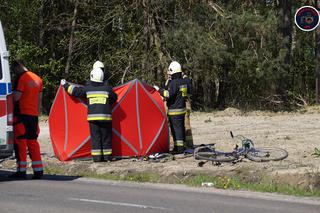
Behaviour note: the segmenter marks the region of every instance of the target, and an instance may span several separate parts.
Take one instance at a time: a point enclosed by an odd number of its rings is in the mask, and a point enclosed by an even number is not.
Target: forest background
[[[23,60],[28,68],[41,76],[44,81],[44,113],[48,114],[61,78],[77,83],[82,83],[88,79],[93,63],[97,60],[103,61],[110,74],[109,82],[114,86],[137,78],[151,85],[163,83],[168,65],[173,60],[180,61],[184,70],[193,80],[194,92],[192,106],[194,110],[202,110],[223,109],[230,106],[246,109],[266,109],[277,110],[292,109],[317,102],[316,97],[317,92],[316,81],[320,76],[320,28],[312,32],[303,32],[294,25],[294,15],[297,9],[304,5],[314,5],[315,1],[266,0],[107,0],[0,0],[0,19],[4,28],[6,39],[12,59],[19,58]]]

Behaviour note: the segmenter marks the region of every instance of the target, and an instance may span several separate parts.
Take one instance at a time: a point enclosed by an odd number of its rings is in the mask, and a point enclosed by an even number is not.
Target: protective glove
[[[159,87],[155,85],[152,87],[157,90],[158,91],[159,91]]]
[[[60,83],[62,86],[66,84],[66,80],[65,79],[61,79]]]

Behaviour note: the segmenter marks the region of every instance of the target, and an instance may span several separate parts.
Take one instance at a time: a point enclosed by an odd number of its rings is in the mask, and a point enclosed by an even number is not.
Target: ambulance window
[[[0,61],[0,81],[3,77],[2,70],[1,58]]]

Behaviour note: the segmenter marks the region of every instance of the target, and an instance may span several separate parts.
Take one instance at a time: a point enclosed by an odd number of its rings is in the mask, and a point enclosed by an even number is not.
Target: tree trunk
[[[39,14],[39,33],[38,44],[40,48],[43,48],[44,46],[44,35],[45,31],[44,26],[44,15],[45,1],[42,1],[42,4],[40,8],[38,9],[40,9]]]
[[[315,61],[316,67],[316,71],[315,69],[316,77],[316,103],[319,104],[320,102],[320,69],[320,26],[319,26],[316,28],[315,35],[316,33],[315,38],[316,42],[315,51],[315,55],[316,63]]]
[[[157,29],[156,24],[155,17],[152,17],[151,31],[153,39],[156,52],[158,57],[158,61],[157,68],[155,75],[155,81],[164,79],[163,78],[163,76],[166,76],[166,59],[165,55],[162,50],[160,34]],[[164,26],[159,26],[160,28]]]
[[[69,74],[72,58],[73,49],[74,39],[74,34],[76,26],[76,22],[78,11],[78,0],[76,0],[74,9],[72,21],[71,26],[71,30],[69,42],[68,53],[66,66],[65,71],[65,76],[66,78]]]
[[[205,77],[207,78],[203,79],[204,84],[203,85],[203,89],[204,103],[205,107],[210,109],[214,107],[215,101],[215,84],[210,77]]]
[[[287,92],[289,88],[289,86],[293,86],[292,85],[288,85],[289,79],[288,80],[290,70],[291,58],[292,33],[292,17],[291,13],[292,7],[292,1],[290,0],[281,0],[279,1],[280,9],[280,13],[282,22],[280,24],[280,29],[283,37],[282,48],[286,50],[285,55],[283,59],[283,64],[279,81],[279,84],[278,91],[281,97],[281,98],[285,105],[288,104],[288,97]]]
[[[18,22],[18,26],[17,35],[19,43],[23,42],[22,41],[22,22],[20,19]]]
[[[220,110],[222,110],[226,108],[226,101],[228,85],[229,71],[229,67],[228,62],[224,62],[226,63],[223,66],[223,73],[222,78],[221,76],[219,80],[218,93],[217,102],[216,107]]]
[[[150,24],[149,9],[150,11],[149,4],[148,0],[143,0],[142,3],[143,10],[144,24],[143,28],[144,42],[144,57],[142,61],[142,69],[144,73],[144,76],[148,76],[146,77],[149,78],[149,74],[150,68],[149,64],[150,62],[150,51],[151,47],[150,42],[151,44],[149,33],[150,35]]]
[[[231,61],[229,58],[225,58],[224,61],[223,66],[222,64],[223,71],[222,75],[219,78],[218,95],[217,100],[216,107],[221,110],[226,108],[226,101],[228,90],[229,75],[229,71],[231,66]],[[233,52],[234,46],[231,33],[227,32],[226,32],[224,36],[227,44],[228,46],[228,50],[231,52]]]

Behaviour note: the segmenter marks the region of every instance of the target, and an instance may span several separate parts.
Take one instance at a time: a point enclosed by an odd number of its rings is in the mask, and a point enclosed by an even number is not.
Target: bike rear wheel
[[[194,151],[194,155],[195,159],[199,160],[203,160],[215,162],[231,162],[235,160],[236,160],[235,154],[232,152],[223,152],[215,150],[208,146],[204,146],[200,147],[197,147]]]
[[[262,148],[252,148],[247,152],[246,157],[251,160],[257,162],[258,162],[279,161],[285,159],[287,156],[288,158],[288,152],[285,150],[281,148],[273,147],[264,147]]]

